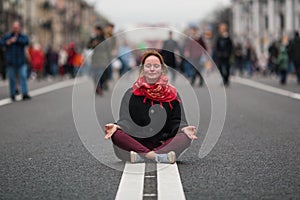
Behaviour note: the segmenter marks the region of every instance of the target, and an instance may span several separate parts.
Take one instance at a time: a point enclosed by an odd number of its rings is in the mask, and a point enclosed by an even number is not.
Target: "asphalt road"
[[[210,95],[207,88],[193,87],[199,100],[200,114],[199,140],[195,141],[188,151],[177,162],[185,194],[187,199],[300,199],[300,101],[291,98],[270,93],[233,82],[230,87],[226,89],[227,109],[225,123],[221,136],[211,152],[204,158],[198,157],[200,147],[205,137],[211,117],[211,108]],[[0,199],[114,199],[117,191],[122,174],[123,163],[118,161],[115,156],[111,154],[111,149],[102,149],[95,153],[91,153],[85,146],[78,133],[74,122],[72,110],[72,86],[35,97],[30,101],[17,102],[0,107],[0,150],[1,154],[0,165]],[[111,107],[111,92],[105,92],[103,97],[96,97],[96,114],[101,125],[112,120]],[[300,86],[289,84],[284,89],[297,92]],[[276,86],[277,80],[257,80],[268,84]],[[102,140],[98,143],[103,147],[111,146],[111,142]],[[220,90],[220,86],[216,84],[214,90]],[[1,92],[8,89],[5,87],[0,87]],[[31,83],[36,87],[44,87]],[[99,132],[99,138],[104,137]],[[178,83],[178,87],[185,87]],[[0,98],[7,98],[5,94]]]

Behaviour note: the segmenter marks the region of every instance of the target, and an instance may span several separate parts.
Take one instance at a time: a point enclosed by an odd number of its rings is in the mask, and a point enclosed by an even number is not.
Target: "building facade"
[[[232,31],[235,39],[242,42],[248,39],[255,45],[257,54],[260,56],[263,54],[267,54],[267,50],[270,43],[275,40],[279,41],[283,38],[286,38],[286,40],[291,37],[295,31],[300,29],[300,0],[232,0],[232,21],[233,27]]]
[[[94,6],[90,5],[84,0],[9,0],[11,1],[4,0],[0,0],[0,16],[1,24],[0,31],[3,33],[10,31],[11,25],[12,22],[17,19],[21,21],[23,26],[23,31],[30,36],[32,42],[40,43],[44,47],[50,45],[58,47],[64,44],[68,44],[70,42],[74,42],[77,46],[82,47],[87,41],[95,24],[104,24],[108,21],[105,18],[95,11]]]

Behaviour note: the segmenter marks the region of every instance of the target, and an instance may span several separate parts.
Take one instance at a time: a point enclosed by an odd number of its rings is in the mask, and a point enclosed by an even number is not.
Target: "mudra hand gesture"
[[[119,128],[121,127],[117,125],[112,123],[110,123],[108,124],[105,125],[105,130],[106,136],[105,134],[105,139],[110,139],[111,137],[118,128]]]
[[[182,131],[192,140],[197,140],[198,138],[196,135],[196,127],[194,126],[187,126],[181,129],[181,131]]]

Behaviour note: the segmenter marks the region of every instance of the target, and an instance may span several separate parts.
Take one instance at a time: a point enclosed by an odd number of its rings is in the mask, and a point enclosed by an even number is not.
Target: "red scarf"
[[[180,101],[177,97],[177,89],[168,83],[168,79],[165,75],[161,75],[160,79],[154,84],[151,85],[147,83],[144,76],[138,78],[138,79],[133,85],[133,89],[132,91],[134,95],[139,96],[144,96],[144,102],[145,104],[147,99],[148,99],[152,100],[151,104],[154,105],[153,101],[157,101],[160,102],[160,106],[162,107],[162,102],[168,102],[170,106],[171,110],[173,108],[171,102],[172,101],[176,99],[180,102]]]

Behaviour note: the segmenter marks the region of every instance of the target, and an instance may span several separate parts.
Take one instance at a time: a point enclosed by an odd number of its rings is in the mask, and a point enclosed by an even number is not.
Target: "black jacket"
[[[181,128],[187,126],[187,123],[182,105],[178,100],[173,100],[171,103],[173,108],[171,108],[168,102],[163,102],[160,106],[160,102],[154,101],[152,107],[152,100],[148,99],[145,102],[143,96],[137,96],[133,95],[131,87],[125,94],[122,100],[120,109],[119,118],[117,124],[128,134],[136,138],[149,138],[153,137],[154,140],[159,141],[163,141],[175,136],[179,132]]]
[[[219,60],[220,61],[226,60],[228,61],[230,59],[233,48],[233,44],[231,39],[229,38],[231,37],[225,37],[219,36],[216,42],[216,51],[217,57]]]

